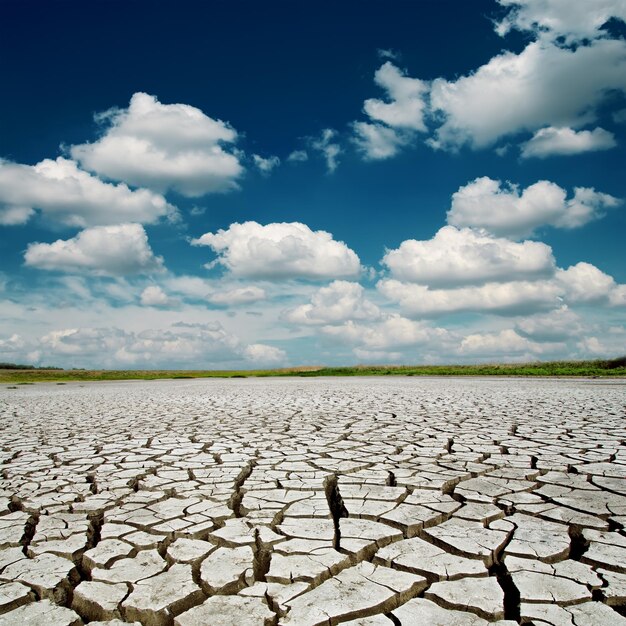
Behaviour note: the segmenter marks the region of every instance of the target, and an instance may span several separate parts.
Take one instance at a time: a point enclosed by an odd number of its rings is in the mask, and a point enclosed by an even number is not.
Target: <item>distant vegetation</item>
[[[24,364],[6,363],[0,362],[0,370],[62,370],[62,368],[55,367],[51,366],[44,366],[38,367],[28,364]]]
[[[626,377],[626,356],[611,360],[542,362],[519,364],[441,365],[415,366],[392,366],[366,365],[350,367],[304,367],[267,370],[88,370],[78,369],[66,370],[58,368],[32,368],[10,364],[0,365],[0,383],[66,382],[73,381],[180,379],[203,378],[231,378],[292,376],[307,377],[332,376],[507,376],[537,377],[548,376],[573,377]]]

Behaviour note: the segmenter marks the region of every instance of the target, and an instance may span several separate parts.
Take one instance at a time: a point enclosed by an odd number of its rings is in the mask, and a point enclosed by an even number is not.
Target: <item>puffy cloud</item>
[[[256,286],[244,286],[221,290],[216,290],[208,296],[208,300],[214,304],[228,306],[245,304],[249,304],[263,300],[267,297],[265,290]]]
[[[0,225],[7,226],[19,225],[24,224],[29,221],[29,220],[35,212],[32,208],[28,207],[12,206],[0,206]],[[0,163],[0,169],[2,166]]]
[[[371,120],[385,124],[390,127],[425,132],[426,128],[424,121],[425,103],[424,98],[428,90],[428,85],[424,81],[406,76],[404,72],[388,61],[381,66],[376,72],[374,78],[375,83],[387,92],[388,102],[377,99],[369,99],[364,102],[363,110]]]
[[[353,141],[366,160],[381,160],[389,158],[398,153],[401,148],[412,141],[416,132],[426,132],[425,117],[427,106],[426,99],[429,87],[426,82],[409,77],[392,63],[387,61],[376,71],[374,79],[376,84],[386,92],[387,101],[372,98],[365,101],[363,109],[371,122],[353,122],[352,127],[354,132]]]
[[[44,243],[30,243],[24,256],[26,265],[40,269],[80,273],[86,272],[98,275],[118,276],[163,271],[163,258],[155,256],[148,242],[147,236],[142,226],[138,224],[122,224],[114,226],[99,226],[84,230],[69,240],[58,240],[50,244]]]
[[[393,279],[379,281],[376,288],[391,301],[399,304],[404,314],[410,316],[428,316],[469,311],[487,312],[514,315],[552,308],[559,304],[562,289],[552,281],[546,280],[534,281],[519,281],[499,283],[487,283],[482,285],[449,289],[431,289],[427,286],[401,282]]]
[[[140,301],[143,306],[147,306],[162,307],[171,305],[173,302],[162,289],[162,288],[157,285],[150,285],[143,290],[140,297]]]
[[[474,149],[488,147],[503,137],[526,131],[533,132],[546,126],[578,128],[595,120],[597,107],[605,100],[610,91],[626,91],[626,43],[622,40],[598,39],[588,45],[570,49],[539,41],[530,43],[521,53],[503,52],[472,73],[453,81],[437,78],[432,84],[430,101],[433,112],[444,120],[430,143],[432,147],[455,150],[467,143]]]
[[[6,338],[0,338],[0,361],[6,361],[12,359],[17,356],[21,358],[25,350],[26,344],[23,338],[19,334],[15,333]]]
[[[526,158],[536,157],[541,158],[557,155],[574,155],[589,152],[610,149],[617,145],[613,133],[598,127],[591,131],[587,130],[576,131],[568,127],[556,128],[551,126],[537,131],[530,140],[522,145],[521,157]]]
[[[366,350],[383,351],[423,344],[433,341],[448,340],[449,334],[445,329],[431,327],[422,322],[413,321],[396,314],[394,314],[379,322],[368,324],[359,324],[351,320],[339,325],[330,325],[322,327],[322,332],[327,336],[343,343],[351,344]]]
[[[466,355],[487,356],[497,356],[516,355],[521,353],[540,354],[553,351],[559,348],[559,344],[546,344],[532,341],[527,338],[520,336],[514,329],[506,329],[499,332],[493,333],[482,333],[471,334],[465,337],[461,342],[459,352]]]
[[[557,309],[548,313],[535,315],[522,319],[516,323],[516,331],[520,334],[531,339],[541,341],[562,341],[570,337],[579,336],[583,331],[583,326],[579,316],[565,305]]]
[[[292,162],[303,162],[308,160],[308,153],[304,150],[294,150],[287,156],[287,161]]]
[[[267,295],[265,289],[254,285],[225,284],[221,281],[210,280],[195,276],[182,275],[184,276],[171,276],[164,279],[164,283],[170,291],[184,296],[193,300],[200,300],[221,306],[234,306],[253,303],[266,299]]]
[[[329,173],[333,173],[336,169],[339,163],[338,158],[342,151],[340,145],[333,140],[337,137],[337,131],[327,128],[322,131],[320,136],[316,138],[311,138],[310,143],[311,147],[322,154],[326,162],[327,169]]]
[[[272,156],[265,158],[253,153],[252,157],[255,165],[261,172],[265,174],[269,174],[272,170],[280,165],[280,159],[276,156]]]
[[[55,160],[46,159],[33,166],[18,164],[0,160],[0,224],[24,224],[33,214],[35,209],[39,209],[47,219],[70,226],[83,227],[130,222],[152,223],[165,216],[172,218],[176,217],[176,209],[161,196],[145,189],[131,190],[124,184],[104,183],[99,178],[79,169],[75,161],[60,157]]]
[[[134,185],[145,186],[162,192],[171,189],[191,198],[214,192],[225,192],[237,187],[236,181],[244,172],[236,154],[227,151],[223,145],[236,143],[237,132],[226,123],[209,117],[199,109],[186,104],[161,104],[154,96],[143,93],[134,93],[127,109],[112,109],[99,117],[108,126],[102,137],[95,142],[72,146],[71,155],[87,169],[112,179],[124,181]]]
[[[354,122],[352,126],[354,133],[353,141],[366,160],[383,160],[394,156],[399,152],[400,148],[407,144],[408,136],[399,134],[395,129],[379,124],[374,124],[363,122]]]
[[[348,320],[371,320],[381,318],[381,313],[377,306],[364,297],[364,288],[357,283],[345,281],[333,281],[331,284],[318,290],[312,297],[310,303],[305,304],[284,312],[283,317],[288,321],[295,324],[309,325],[328,324],[342,322]]]
[[[484,228],[497,235],[513,236],[518,237],[530,235],[537,228],[544,225],[550,225],[563,228],[573,228],[581,226],[604,215],[604,210],[619,205],[620,200],[610,195],[598,192],[591,188],[575,188],[573,198],[567,199],[565,190],[554,183],[547,181],[540,181],[528,187],[521,192],[517,186],[482,176],[462,187],[452,195],[451,209],[447,213],[448,222],[454,226]]]
[[[358,256],[342,242],[335,241],[330,233],[323,231],[313,231],[306,225],[298,222],[286,223],[272,223],[265,225],[251,221],[243,223],[235,223],[225,230],[220,230],[216,233],[207,233],[192,241],[193,245],[209,245],[219,256],[213,263],[223,264],[234,276],[275,279],[284,278],[305,278],[314,279],[355,277],[362,271]]]
[[[576,345],[582,356],[594,358],[610,358],[624,355],[624,345],[623,336],[621,342],[615,342],[614,338],[599,338],[595,336],[589,336],[581,339]]]
[[[219,365],[241,366],[250,361],[271,364],[286,361],[285,351],[260,343],[246,344],[223,328],[219,322],[199,323],[188,323],[180,322],[161,328],[131,331],[113,327],[87,327],[56,329],[31,342],[30,348],[37,347],[42,358],[54,363],[69,365],[108,366],[140,366],[175,368],[188,367],[201,367],[210,368]]]
[[[533,32],[539,36],[554,39],[561,37],[568,43],[597,38],[605,34],[600,29],[612,17],[626,21],[626,0],[594,0],[590,2],[573,2],[569,0],[498,0],[500,5],[512,9],[496,26],[496,31],[502,36],[514,29]]]
[[[585,262],[580,262],[566,270],[559,270],[556,275],[557,282],[563,286],[567,300],[572,303],[591,303],[606,300],[612,305],[619,306],[626,304],[626,285],[617,285],[614,279],[593,265]]]
[[[540,242],[526,241],[519,243],[477,232],[468,228],[458,229],[453,226],[447,226],[440,229],[432,239],[424,241],[406,240],[396,249],[387,251],[381,262],[388,267],[394,278],[404,281],[433,285],[445,285],[449,286],[490,282],[508,282],[525,278],[549,275],[554,271],[554,261],[550,247]]]
[[[244,351],[244,357],[248,360],[257,363],[264,363],[269,364],[284,363],[287,358],[286,352],[276,347],[263,344],[249,344]]]

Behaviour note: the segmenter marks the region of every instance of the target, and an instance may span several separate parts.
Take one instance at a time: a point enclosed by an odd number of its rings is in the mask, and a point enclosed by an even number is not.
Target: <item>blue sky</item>
[[[41,2],[9,1],[0,5],[0,72],[4,96],[0,101],[0,360],[77,367],[250,367],[312,364],[489,362],[608,357],[626,353],[625,157],[626,125],[626,3],[622,0],[554,0],[294,2]]]

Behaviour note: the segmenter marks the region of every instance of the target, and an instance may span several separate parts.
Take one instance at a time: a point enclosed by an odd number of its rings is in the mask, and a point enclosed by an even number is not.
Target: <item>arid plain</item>
[[[46,384],[0,387],[2,498],[0,517],[0,625],[57,626],[134,623],[146,626],[269,625],[300,626],[343,623],[367,626],[508,625],[598,626],[626,624],[626,462],[625,381],[452,378],[377,378],[199,380]]]

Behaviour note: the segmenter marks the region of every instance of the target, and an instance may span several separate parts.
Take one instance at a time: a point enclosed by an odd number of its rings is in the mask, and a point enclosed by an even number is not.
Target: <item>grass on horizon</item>
[[[512,376],[535,377],[549,376],[574,377],[626,377],[626,356],[618,359],[589,361],[563,361],[514,364],[444,365],[429,365],[425,366],[413,365],[363,365],[347,367],[301,367],[260,370],[106,370],[18,369],[0,369],[0,383],[68,382],[77,381],[179,379],[202,378],[235,378],[297,376],[304,377],[335,376],[376,376],[380,375],[405,376]]]

